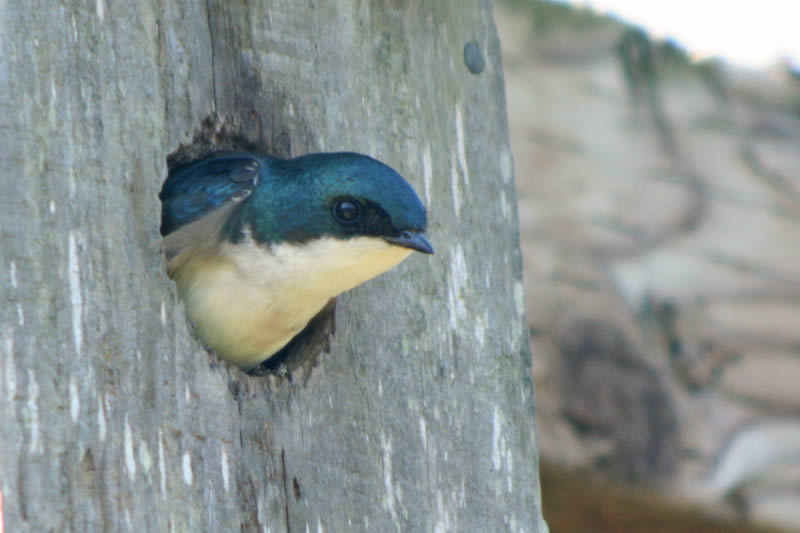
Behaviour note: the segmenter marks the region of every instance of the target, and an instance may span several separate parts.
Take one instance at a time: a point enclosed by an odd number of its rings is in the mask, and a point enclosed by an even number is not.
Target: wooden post
[[[0,298],[0,486],[6,532],[73,531],[542,531],[529,344],[524,310],[516,203],[499,46],[489,0],[338,1],[227,1],[53,2],[36,0],[0,4]],[[196,342],[157,249],[160,207],[157,195],[167,171],[168,155],[214,144],[245,143],[281,155],[350,149],[376,156],[408,177],[428,207],[435,257],[414,256],[398,268],[338,299],[334,332],[314,359],[288,376],[250,377],[219,362]]]

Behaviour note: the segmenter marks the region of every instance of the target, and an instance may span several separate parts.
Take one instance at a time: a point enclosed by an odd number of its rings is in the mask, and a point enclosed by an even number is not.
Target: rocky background
[[[753,73],[712,61],[693,63],[679,47],[650,39],[643,31],[591,13],[529,0],[496,4],[495,15],[502,42],[510,123],[518,187],[541,451],[543,460],[604,473],[612,479],[660,489],[742,518],[775,523],[800,531],[800,81],[785,69]],[[547,506],[548,485],[542,486]]]

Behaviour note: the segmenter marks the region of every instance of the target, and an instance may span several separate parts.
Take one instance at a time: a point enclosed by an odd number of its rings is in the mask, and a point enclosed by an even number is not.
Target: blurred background
[[[543,510],[553,533],[667,531],[800,531],[800,75],[794,67],[800,58],[799,4],[795,2],[667,2],[608,0],[573,5],[534,0],[497,0],[495,16],[502,44],[512,144],[515,160],[542,463]]]

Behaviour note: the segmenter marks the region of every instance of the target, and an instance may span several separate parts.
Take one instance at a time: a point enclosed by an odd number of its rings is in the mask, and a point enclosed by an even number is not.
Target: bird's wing
[[[260,168],[265,161],[257,156],[246,154],[231,154],[216,156],[173,169],[170,173],[159,196],[162,202],[162,215],[161,232],[163,236],[158,245],[166,254],[168,261],[168,273],[173,277],[192,264],[198,265],[216,254],[220,240],[220,230],[234,211],[253,191],[258,183]]]
[[[248,197],[258,183],[259,171],[262,161],[259,157],[248,154],[230,154],[214,156],[173,169],[165,182],[159,195],[162,205],[161,235],[167,236],[182,227],[197,221],[230,202],[237,203]]]

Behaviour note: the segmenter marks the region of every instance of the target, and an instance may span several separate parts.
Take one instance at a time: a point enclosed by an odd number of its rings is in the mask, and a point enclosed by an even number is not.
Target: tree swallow
[[[434,250],[425,235],[426,211],[412,187],[395,170],[370,157],[354,153],[319,153],[286,160],[250,153],[217,154],[171,170],[159,196],[162,202],[161,232],[168,263],[168,274],[175,282],[199,337],[222,358],[247,371],[277,353],[334,297],[396,266],[414,250],[431,255]]]

